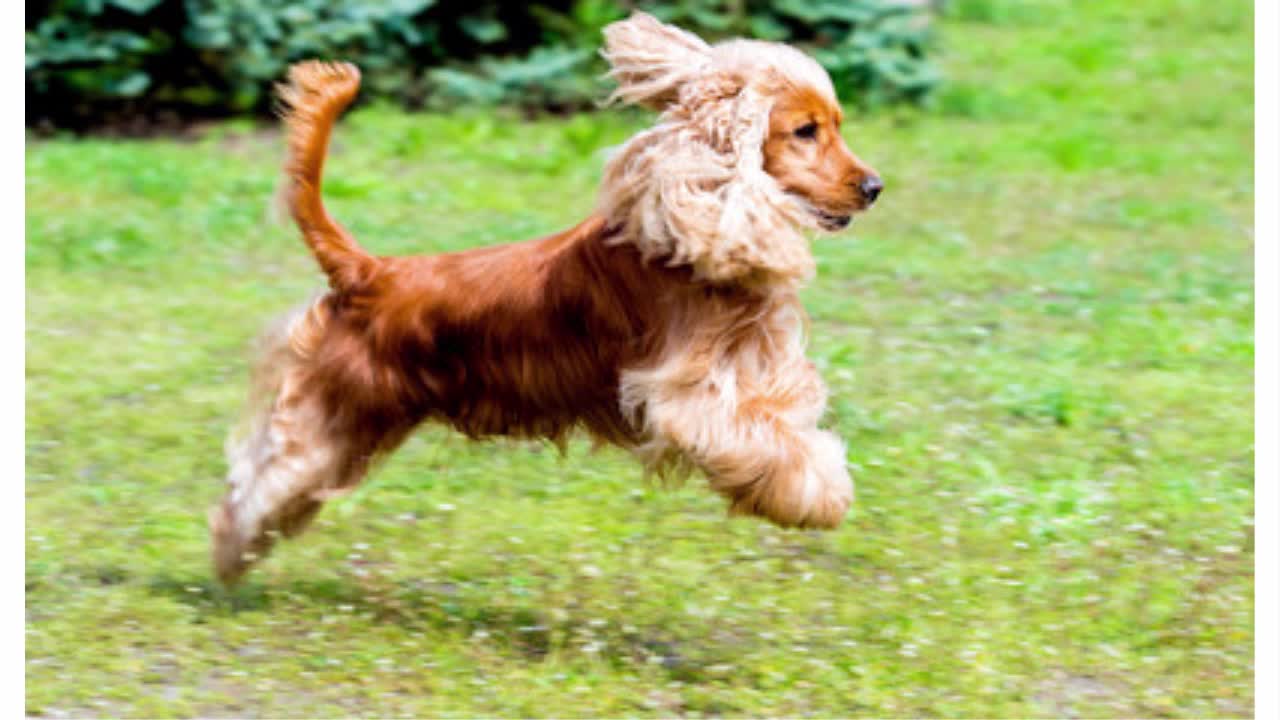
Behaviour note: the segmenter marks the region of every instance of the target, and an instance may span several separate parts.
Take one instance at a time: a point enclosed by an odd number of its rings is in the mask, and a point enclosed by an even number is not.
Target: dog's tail
[[[288,82],[278,86],[277,95],[281,103],[287,138],[288,155],[285,165],[284,199],[305,240],[335,290],[349,289],[367,279],[377,264],[377,259],[365,252],[348,232],[327,213],[321,198],[321,177],[331,131],[336,119],[355,97],[360,86],[360,72],[353,64],[307,61],[293,65],[288,71]]]

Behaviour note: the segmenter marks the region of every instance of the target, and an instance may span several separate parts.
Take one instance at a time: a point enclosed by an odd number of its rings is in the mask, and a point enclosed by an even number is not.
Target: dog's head
[[[660,125],[630,140],[607,167],[601,211],[628,226],[633,241],[647,254],[690,265],[703,278],[721,283],[751,278],[798,280],[813,269],[807,243],[798,231],[805,229],[835,231],[847,226],[853,214],[872,205],[883,186],[878,174],[852,153],[839,132],[843,114],[828,75],[812,58],[782,44],[734,39],[711,47],[696,36],[637,12],[631,18],[606,27],[604,55],[618,86],[611,99],[653,108],[662,112]]]

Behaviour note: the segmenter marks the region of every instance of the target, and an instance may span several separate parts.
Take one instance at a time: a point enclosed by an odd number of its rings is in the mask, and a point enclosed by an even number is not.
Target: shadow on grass
[[[300,604],[323,607],[381,624],[395,624],[410,632],[451,635],[460,640],[482,636],[528,662],[540,662],[552,654],[590,654],[619,668],[644,664],[659,666],[672,681],[705,682],[716,680],[706,669],[724,664],[748,649],[754,637],[719,628],[689,628],[686,619],[676,618],[646,626],[599,626],[599,622],[583,618],[554,619],[548,610],[529,606],[507,607],[472,601],[452,583],[401,582],[395,586],[368,587],[352,579],[299,580],[269,586],[250,580],[234,588],[224,588],[211,578],[160,575],[147,582],[148,592],[186,604],[198,611],[192,622],[207,623],[253,612],[286,612]],[[691,630],[691,637],[681,637],[667,626]]]

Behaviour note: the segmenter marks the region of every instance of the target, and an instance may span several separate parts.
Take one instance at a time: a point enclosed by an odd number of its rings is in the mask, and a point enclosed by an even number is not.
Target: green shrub
[[[154,69],[167,58],[178,63],[180,50],[174,47],[173,37],[162,28],[166,25],[162,0],[54,0],[43,13],[28,11],[28,26],[25,36],[25,60],[28,124],[35,117],[67,118],[91,114],[105,103],[126,107],[155,92]]]
[[[333,2],[329,0],[55,0],[29,15],[26,36],[27,124],[80,128],[140,118],[156,119],[264,112],[270,107],[270,88],[290,62],[311,57],[351,59],[365,69],[366,95],[387,98],[407,106],[505,105],[555,111],[588,107],[605,92],[598,50],[602,27],[627,15],[633,4],[611,0],[552,0],[531,6],[483,0],[381,0]],[[913,0],[685,0],[675,3],[640,2],[637,6],[713,40],[739,34],[793,43],[811,52],[829,70],[844,97],[866,105],[921,99],[938,80],[927,58],[930,11]]]

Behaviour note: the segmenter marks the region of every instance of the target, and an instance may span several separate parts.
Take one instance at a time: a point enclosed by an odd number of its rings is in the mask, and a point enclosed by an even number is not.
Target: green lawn
[[[647,486],[628,456],[576,443],[564,459],[547,447],[512,443],[474,445],[435,427],[420,432],[356,494],[327,508],[313,532],[280,548],[233,596],[218,590],[209,573],[204,511],[222,493],[222,443],[245,391],[247,348],[261,326],[320,287],[319,275],[292,230],[269,219],[281,147],[275,130],[228,124],[195,141],[29,140],[26,156],[26,644],[27,712],[47,716],[759,715],[880,716],[1250,716],[1253,702],[1253,18],[1249,2],[990,2],[957,2],[941,26],[947,82],[928,111],[889,109],[847,123],[849,143],[885,176],[882,202],[846,234],[816,242],[820,274],[804,295],[813,317],[811,352],[833,390],[829,421],[848,442],[859,495],[849,522],[834,534],[784,532],[754,521],[725,519],[722,502],[696,483],[672,492]],[[603,151],[650,120],[622,112],[533,122],[482,115],[422,116],[375,108],[354,112],[339,129],[327,187],[331,209],[376,253],[428,252],[516,240],[569,226],[591,209]]]

